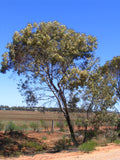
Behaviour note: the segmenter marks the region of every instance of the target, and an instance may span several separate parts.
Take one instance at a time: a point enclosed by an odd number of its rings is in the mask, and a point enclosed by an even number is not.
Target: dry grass
[[[42,120],[49,121],[53,120],[56,121],[62,120],[64,121],[65,119],[63,115],[63,113],[57,112],[44,112],[46,113],[35,111],[19,111],[9,110],[3,111],[5,110],[0,110],[0,121],[38,121]],[[70,115],[72,120],[75,120],[80,117],[86,117],[86,113],[73,113],[71,114]]]
[[[13,111],[11,110],[7,111],[1,110],[0,113],[0,120],[3,121],[9,121],[7,120],[12,121],[19,121],[17,120],[22,121],[36,121],[45,120],[47,121],[52,120],[56,120],[56,121],[62,118],[63,119],[64,119],[63,115],[61,113],[53,112],[45,112],[45,113],[34,111]]]

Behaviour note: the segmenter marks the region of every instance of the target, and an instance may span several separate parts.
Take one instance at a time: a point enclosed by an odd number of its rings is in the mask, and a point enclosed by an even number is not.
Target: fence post
[[[52,125],[51,130],[52,134],[54,131],[54,120],[52,120]]]

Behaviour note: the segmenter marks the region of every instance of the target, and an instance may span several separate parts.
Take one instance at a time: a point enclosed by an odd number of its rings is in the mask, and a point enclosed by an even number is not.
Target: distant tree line
[[[41,107],[37,107],[31,106],[33,107],[19,106],[14,106],[10,107],[6,105],[0,105],[0,110],[9,110],[24,111],[34,111],[47,112],[45,111],[54,112],[61,112],[61,110],[59,108],[55,107],[43,107],[45,106]],[[85,112],[87,111],[83,108],[76,108],[74,111],[74,112],[81,112]],[[70,112],[73,112],[73,111],[74,110],[69,109]]]

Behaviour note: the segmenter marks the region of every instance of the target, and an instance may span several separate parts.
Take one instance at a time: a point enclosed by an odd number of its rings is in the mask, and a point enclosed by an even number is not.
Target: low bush
[[[77,125],[77,127],[79,131],[80,127],[82,127],[82,119],[77,119],[75,122],[76,127]]]
[[[82,145],[79,146],[80,151],[87,152],[93,151],[97,145],[98,144],[94,141],[87,141],[87,142],[82,144]]]
[[[64,126],[67,127],[68,127],[68,125],[67,121],[64,121]]]
[[[117,139],[113,141],[114,143],[119,144],[120,144],[120,139]]]
[[[28,142],[23,144],[24,148],[25,147],[35,148],[37,151],[41,151],[45,148],[43,146],[38,143],[34,142],[32,142],[28,141]]]
[[[47,140],[47,138],[48,137],[44,136],[43,135],[42,140]]]
[[[120,128],[120,119],[118,119],[117,124],[117,129],[119,132]]]
[[[46,121],[42,120],[41,121],[41,125],[44,129],[48,131],[49,125]]]
[[[20,130],[24,132],[28,129],[28,126],[25,124],[23,124],[20,126]]]
[[[12,132],[16,130],[16,125],[11,121],[9,122],[8,122],[5,129],[5,133],[10,132]]]
[[[60,128],[60,131],[63,131],[64,127],[64,122],[62,121],[58,121],[60,122],[56,122],[56,127]]]
[[[118,137],[120,137],[120,130],[118,130],[117,133],[118,133]]]
[[[92,138],[97,136],[97,134],[96,130],[87,130],[86,137],[86,141],[93,139]]]
[[[31,122],[30,124],[30,128],[34,130],[32,131],[38,131],[39,126],[38,123],[34,122]]]
[[[105,135],[105,136],[108,140],[109,143],[110,141],[110,143],[114,141],[118,138],[118,133],[116,131],[112,130],[108,130]]]
[[[49,135],[52,133],[49,131],[46,133]]]
[[[64,137],[56,142],[55,143],[55,148],[53,148],[57,151],[62,151],[60,150],[68,149],[71,145],[71,139],[65,138],[65,136],[62,136]]]

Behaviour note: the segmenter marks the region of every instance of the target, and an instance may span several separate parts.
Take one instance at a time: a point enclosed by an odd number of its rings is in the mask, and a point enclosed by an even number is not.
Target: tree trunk
[[[85,143],[87,138],[87,126],[89,125],[85,124],[85,128],[84,137],[83,143]]]
[[[48,85],[50,89],[51,89],[57,100],[60,108],[63,113],[68,124],[69,129],[73,143],[75,146],[78,146],[78,144],[76,140],[74,132],[73,127],[71,124],[71,122],[67,106],[66,100],[64,96],[64,94],[61,89],[60,85],[58,82],[58,86],[60,90],[58,92],[58,90],[52,82],[51,80],[49,85],[49,82]],[[52,84],[53,88],[51,86]],[[57,93],[58,94],[55,93],[56,91]],[[54,87],[54,91],[53,89]],[[63,105],[63,109],[62,107]]]
[[[83,143],[85,143],[87,139],[87,130],[88,126],[89,125],[85,124],[85,128],[84,137]],[[87,111],[87,121],[89,118],[89,108]]]
[[[68,112],[66,112],[66,116],[65,117],[68,124],[69,129],[73,143],[75,146],[78,146],[78,143],[75,137],[75,136],[72,124],[71,123],[70,117]]]

